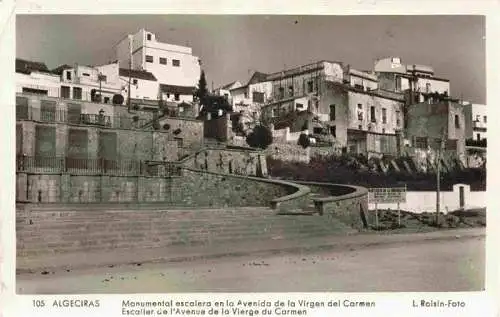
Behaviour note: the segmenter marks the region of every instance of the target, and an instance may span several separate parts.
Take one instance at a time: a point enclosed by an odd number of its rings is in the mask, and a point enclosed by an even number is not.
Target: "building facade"
[[[440,78],[435,76],[433,68],[429,66],[412,64],[411,65],[403,64],[399,57],[391,57],[382,59],[376,61],[374,65],[374,71],[379,80],[379,84],[381,89],[394,92],[406,92],[407,104],[424,102],[436,95],[451,96],[450,83],[448,79]]]
[[[158,81],[162,100],[176,102],[193,102],[193,91],[196,86],[201,74],[201,62],[199,58],[193,55],[192,48],[188,47],[159,42],[155,34],[146,30],[142,29],[136,33],[125,37],[115,46],[118,61],[120,68],[138,70],[144,71],[152,73]]]
[[[335,147],[341,147],[352,153],[358,153],[370,156],[374,155],[397,154],[397,134],[402,128],[402,111],[404,96],[400,94],[385,94],[379,90],[377,78],[374,74],[357,70],[338,62],[321,61],[278,73],[271,74],[267,77],[272,84],[272,100],[263,107],[263,117],[265,121],[271,123],[276,130],[288,128],[291,133],[305,131],[317,141],[321,143],[326,140],[333,143]]]
[[[465,154],[466,118],[463,104],[445,100],[432,103],[428,102],[411,105],[408,112],[409,118],[408,122],[407,135],[414,149],[425,151],[434,151],[440,149],[441,144],[445,152],[457,154],[460,159],[465,159]]]
[[[486,105],[480,104],[476,104],[468,103],[464,105],[466,125],[466,140],[481,141],[487,139],[487,114]]]

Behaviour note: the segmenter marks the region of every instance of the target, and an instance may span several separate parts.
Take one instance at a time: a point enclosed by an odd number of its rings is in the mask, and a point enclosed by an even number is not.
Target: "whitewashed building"
[[[435,76],[434,70],[431,66],[412,64],[404,64],[400,57],[388,57],[376,61],[374,65],[374,70],[378,77],[380,88],[386,90],[397,92],[402,92],[406,90],[416,91],[414,103],[424,102],[427,95],[434,93],[442,94],[450,96],[451,94],[449,80]]]
[[[487,139],[487,112],[486,105],[482,104],[476,104],[468,103],[464,105],[465,119],[466,138],[478,141],[482,140]]]
[[[185,102],[189,103],[193,102],[193,92],[199,80],[201,73],[200,59],[193,55],[192,48],[183,46],[165,43],[158,41],[155,34],[144,29],[140,29],[137,33],[124,37],[115,47],[120,69],[131,69],[135,71],[143,71],[151,73],[157,79],[159,92],[161,95],[162,100],[180,103]],[[145,90],[153,89],[153,83],[144,83],[147,87]]]
[[[16,73],[16,92],[19,93],[30,94],[45,95],[51,97],[60,97],[60,76],[51,72],[44,63],[29,61],[21,59],[16,59],[16,65],[15,69]]]

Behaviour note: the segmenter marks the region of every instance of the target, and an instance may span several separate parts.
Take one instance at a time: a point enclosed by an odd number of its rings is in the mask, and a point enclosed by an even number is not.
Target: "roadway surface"
[[[397,243],[383,245],[350,247],[344,250],[335,250],[298,254],[286,254],[263,256],[250,256],[222,258],[209,260],[205,259],[181,263],[164,263],[120,266],[55,272],[44,275],[37,273],[17,276],[17,289],[20,294],[137,293],[197,292],[307,292],[322,291],[345,292],[402,291],[478,291],[484,289],[485,257],[485,241],[484,237],[467,237],[444,240],[433,240]]]

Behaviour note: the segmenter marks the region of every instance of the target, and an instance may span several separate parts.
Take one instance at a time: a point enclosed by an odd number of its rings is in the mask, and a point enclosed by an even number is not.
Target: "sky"
[[[485,18],[481,16],[343,16],[227,15],[18,15],[16,22],[16,56],[20,58],[44,62],[51,69],[63,64],[101,65],[116,59],[113,47],[125,36],[144,28],[156,34],[158,41],[193,47],[193,54],[200,57],[209,85],[216,87],[238,80],[245,82],[253,71],[274,72],[320,60],[340,61],[362,70],[371,70],[376,59],[392,56],[400,57],[405,64],[420,64],[432,66],[437,77],[450,79],[452,96],[480,104],[486,103],[485,28]]]

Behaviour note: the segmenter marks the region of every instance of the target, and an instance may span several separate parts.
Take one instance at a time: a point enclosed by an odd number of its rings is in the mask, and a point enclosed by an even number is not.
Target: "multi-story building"
[[[402,109],[404,98],[402,94],[381,91],[378,87],[377,75],[356,70],[339,62],[322,61],[289,70],[268,75],[266,79],[272,83],[272,99],[263,109],[263,119],[274,124],[275,130],[289,127],[291,132],[308,130],[309,134],[319,139],[326,136],[333,137],[337,146],[345,148],[348,152],[361,153],[368,155],[397,154],[397,139],[396,135],[402,128]]]
[[[196,86],[201,74],[201,63],[200,59],[192,54],[192,48],[188,47],[159,42],[155,34],[146,30],[142,29],[136,33],[125,37],[116,46],[116,51],[119,67],[123,69],[130,69],[149,72],[154,75],[158,82],[162,100],[179,103],[193,101],[193,91]]]
[[[406,93],[406,103],[409,104],[417,103],[426,101],[436,95],[442,95],[449,96],[451,95],[449,79],[439,78],[434,75],[434,69],[430,66],[411,64],[412,65],[403,64],[399,57],[390,57],[382,59],[376,61],[374,65],[374,70],[379,80],[379,85],[381,89],[396,92],[402,92]]]
[[[254,125],[260,121],[261,117],[261,109],[272,97],[272,82],[267,80],[267,74],[255,71],[251,77],[245,85],[238,84],[234,86],[229,90],[233,112],[240,116],[240,121],[243,125],[245,130],[251,129]]]
[[[468,103],[464,105],[466,125],[466,137],[468,140],[481,141],[487,139],[487,114],[486,105],[480,104],[476,104]]]
[[[425,152],[439,149],[441,145],[444,146],[444,151],[459,155],[457,156],[464,160],[465,148],[466,122],[466,118],[463,105],[449,100],[444,99],[410,105],[408,111],[408,119],[407,135],[411,146],[415,149]]]
[[[90,66],[76,65],[72,68],[67,68],[62,71],[61,75],[60,98],[79,100],[100,102],[111,105],[113,96],[118,94],[122,94],[121,87],[117,75],[117,66],[115,63],[114,65],[116,69],[114,73],[110,72],[102,73],[106,68],[102,68]]]
[[[19,93],[40,95],[59,98],[60,97],[61,85],[60,76],[50,71],[44,63],[29,61],[20,59],[16,59],[15,72],[16,70],[16,92]]]
[[[228,100],[229,104],[233,105],[232,97],[231,94],[231,90],[234,89],[241,87],[243,85],[238,81],[236,81],[222,86],[214,90],[213,93],[218,96],[222,96],[226,98]]]
[[[134,122],[131,118],[128,125],[113,113],[116,107],[112,105],[78,100],[71,100],[40,95],[19,93],[16,97],[16,125],[17,183],[16,197],[18,201],[29,202],[63,202],[136,201],[139,195],[149,195],[142,186],[152,180],[146,179],[138,182],[136,177],[167,176],[171,175],[171,171],[164,168],[168,165],[152,166],[149,161],[172,162],[178,159],[179,144],[176,138],[182,138],[186,132],[173,133],[164,129],[156,131],[142,129],[144,122]],[[63,193],[72,193],[68,197]]]

